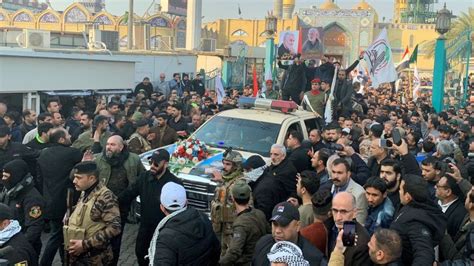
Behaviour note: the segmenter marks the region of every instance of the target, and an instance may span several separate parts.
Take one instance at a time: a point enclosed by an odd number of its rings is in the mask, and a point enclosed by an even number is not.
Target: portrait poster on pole
[[[320,59],[323,55],[324,51],[323,36],[324,32],[322,27],[308,27],[301,29],[302,39],[302,59]]]
[[[279,42],[277,52],[277,57],[281,60],[282,64],[286,64],[288,65],[293,63],[293,60],[296,55],[299,51],[299,39],[300,41],[299,31],[283,31],[279,33]]]

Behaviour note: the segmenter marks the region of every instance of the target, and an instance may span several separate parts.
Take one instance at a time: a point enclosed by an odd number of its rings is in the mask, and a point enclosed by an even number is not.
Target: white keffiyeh
[[[289,266],[308,266],[310,265],[308,261],[304,259],[301,249],[298,246],[291,242],[285,241],[276,242],[272,247],[270,251],[267,255],[267,257],[271,263],[285,263]]]

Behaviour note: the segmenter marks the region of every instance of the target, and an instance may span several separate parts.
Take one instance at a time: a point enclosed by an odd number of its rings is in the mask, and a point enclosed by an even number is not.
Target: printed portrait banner
[[[182,16],[186,16],[187,14],[187,1],[189,0],[161,0],[160,2],[162,9],[162,11],[171,14]]]
[[[299,37],[299,31],[283,31],[279,33],[279,43],[277,51],[277,55],[278,57],[282,62],[282,64],[292,64],[295,56],[298,52],[300,35]]]
[[[322,27],[311,27],[307,28],[301,28],[302,42],[302,59],[319,59],[323,56],[324,50],[323,40],[324,34]]]

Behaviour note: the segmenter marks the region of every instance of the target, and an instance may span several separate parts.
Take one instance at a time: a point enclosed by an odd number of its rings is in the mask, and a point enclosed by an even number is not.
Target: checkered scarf
[[[285,263],[289,266],[308,266],[310,265],[308,261],[304,259],[301,249],[296,245],[290,242],[286,241],[282,241],[275,243],[272,247],[270,251],[267,255],[267,257],[271,263],[275,262],[280,263]]]

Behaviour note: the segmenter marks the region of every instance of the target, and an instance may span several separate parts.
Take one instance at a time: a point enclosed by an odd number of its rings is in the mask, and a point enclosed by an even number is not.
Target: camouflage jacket
[[[90,238],[83,241],[83,243],[85,250],[90,250],[91,248],[102,249],[106,248],[113,237],[119,235],[121,231],[121,221],[118,201],[116,196],[111,191],[107,189],[106,192],[98,196],[91,211],[91,220],[98,222],[101,221],[106,224],[105,228],[101,229]],[[100,183],[84,198],[85,193],[82,191],[79,201],[87,202],[95,192],[101,189],[104,185]]]

